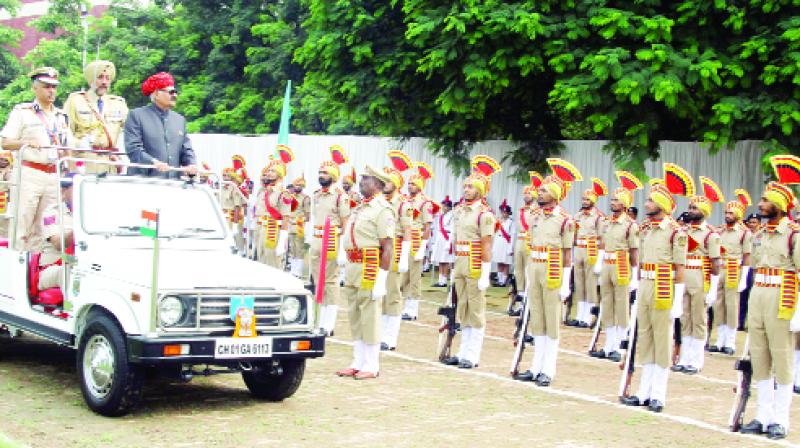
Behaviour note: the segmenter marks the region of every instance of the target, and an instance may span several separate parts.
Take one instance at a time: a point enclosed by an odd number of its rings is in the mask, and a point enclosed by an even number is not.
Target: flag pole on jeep
[[[150,330],[154,332],[157,320],[156,312],[157,308],[158,279],[159,263],[159,238],[160,210],[157,208],[155,212],[142,210],[141,215],[146,224],[139,229],[141,235],[148,237],[153,239],[153,263],[151,293],[151,303]]]

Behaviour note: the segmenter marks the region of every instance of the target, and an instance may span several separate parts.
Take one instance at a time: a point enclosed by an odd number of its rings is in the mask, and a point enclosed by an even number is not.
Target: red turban
[[[146,79],[142,85],[141,89],[144,96],[149,96],[157,90],[165,88],[170,86],[174,86],[174,80],[172,76],[168,73],[164,72],[160,72],[153,75]]]

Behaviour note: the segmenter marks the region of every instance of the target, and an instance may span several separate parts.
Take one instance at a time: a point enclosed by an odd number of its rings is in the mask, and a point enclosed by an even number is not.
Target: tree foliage
[[[16,47],[22,36],[22,32],[0,24],[0,86],[4,85],[14,79],[21,72],[21,67],[16,58],[6,47]],[[0,0],[0,13],[5,13],[13,17],[20,5],[18,0]]]

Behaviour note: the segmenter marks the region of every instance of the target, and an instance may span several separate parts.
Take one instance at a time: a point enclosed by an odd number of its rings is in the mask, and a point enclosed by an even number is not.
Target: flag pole
[[[160,209],[156,209],[155,232],[153,239],[154,243],[153,248],[153,265],[151,285],[151,323],[150,328],[153,333],[156,329],[157,323],[158,291],[159,271],[160,249],[159,231],[160,221]]]

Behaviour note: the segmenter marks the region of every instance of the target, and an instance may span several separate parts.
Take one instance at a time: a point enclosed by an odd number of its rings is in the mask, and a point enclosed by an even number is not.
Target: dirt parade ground
[[[401,447],[458,446],[650,447],[655,446],[710,447],[751,446],[798,446],[800,442],[800,399],[793,403],[792,425],[787,439],[776,443],[761,437],[729,433],[727,427],[736,376],[733,357],[708,354],[704,370],[696,376],[670,373],[667,404],[662,415],[618,405],[617,392],[620,371],[616,363],[591,358],[586,354],[591,332],[586,329],[563,329],[557,376],[549,389],[511,380],[508,373],[512,350],[513,319],[506,316],[504,291],[492,288],[487,336],[479,369],[461,370],[434,362],[437,333],[436,303],[444,298],[444,288],[426,288],[419,322],[404,322],[397,351],[383,354],[380,379],[367,381],[338,378],[333,373],[350,362],[349,332],[345,312],[340,313],[336,336],[328,340],[326,357],[308,362],[305,379],[297,395],[278,404],[252,400],[239,375],[219,375],[183,383],[160,380],[147,384],[141,407],[126,417],[114,419],[94,415],[83,402],[75,372],[75,353],[31,337],[0,341],[0,446],[65,447],[196,447],[219,446],[271,447],[384,446]],[[755,394],[748,404],[747,422],[754,416]],[[532,350],[527,350],[522,367],[528,367]],[[739,333],[739,349],[743,346],[744,333]]]

